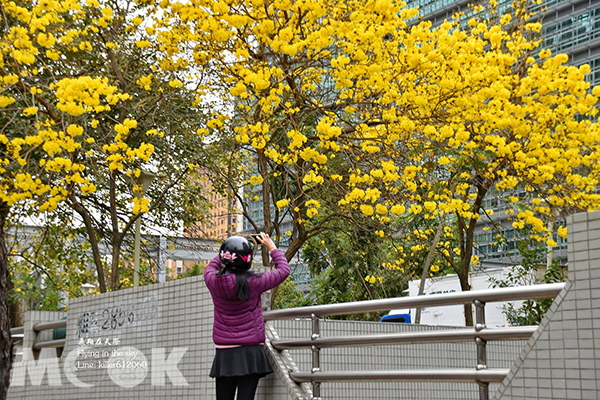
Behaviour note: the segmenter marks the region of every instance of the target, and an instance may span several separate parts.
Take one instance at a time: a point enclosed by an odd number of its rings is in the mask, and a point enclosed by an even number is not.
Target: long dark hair
[[[237,270],[228,268],[224,268],[216,274],[219,275],[227,275],[233,273],[236,277],[236,283],[235,285],[236,295],[239,300],[246,301],[250,299],[250,294],[248,280],[249,277],[256,277],[261,275],[254,272],[246,270]]]

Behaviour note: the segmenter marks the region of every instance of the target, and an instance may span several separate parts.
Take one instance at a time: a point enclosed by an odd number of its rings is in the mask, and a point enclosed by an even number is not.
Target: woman
[[[256,236],[256,240],[270,251],[275,269],[268,271],[261,275],[249,271],[253,260],[254,245],[245,238],[238,236],[231,237],[222,244],[219,255],[209,263],[204,272],[204,279],[213,299],[214,310],[213,340],[217,348],[210,376],[216,378],[217,400],[233,400],[237,389],[237,400],[253,400],[259,379],[273,371],[264,351],[265,330],[261,306],[261,293],[280,285],[289,275],[291,270],[282,251],[278,249],[266,233],[262,233]]]

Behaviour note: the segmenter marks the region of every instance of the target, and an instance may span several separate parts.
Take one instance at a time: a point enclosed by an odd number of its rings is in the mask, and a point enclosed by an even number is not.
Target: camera
[[[261,243],[259,239],[257,238],[260,238],[260,234],[252,234],[250,235],[253,240],[256,244],[257,246],[261,245]]]

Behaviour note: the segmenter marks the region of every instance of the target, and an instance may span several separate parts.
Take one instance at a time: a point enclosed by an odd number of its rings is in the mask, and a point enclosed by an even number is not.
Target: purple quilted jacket
[[[265,329],[261,306],[261,293],[273,288],[283,282],[290,275],[290,268],[284,254],[280,249],[272,250],[271,255],[275,269],[267,271],[262,276],[248,277],[250,299],[246,301],[239,300],[236,295],[235,286],[235,275],[231,274],[219,276],[215,275],[221,270],[221,264],[218,256],[209,263],[205,270],[204,275],[205,282],[213,298],[214,308],[213,340],[216,345],[255,345],[265,342]]]

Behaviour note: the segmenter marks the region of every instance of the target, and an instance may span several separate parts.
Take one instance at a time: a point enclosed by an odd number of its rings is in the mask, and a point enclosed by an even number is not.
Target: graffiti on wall
[[[140,323],[151,320],[156,318],[158,314],[158,302],[156,296],[151,296],[137,303],[128,305],[123,305],[115,304],[97,311],[87,311],[82,313],[78,316],[76,337],[80,338],[84,337],[95,336],[124,328],[131,325]]]

